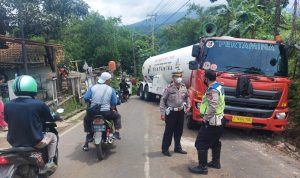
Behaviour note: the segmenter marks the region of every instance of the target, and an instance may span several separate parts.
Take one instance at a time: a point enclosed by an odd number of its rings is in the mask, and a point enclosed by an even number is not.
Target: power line
[[[162,4],[163,0],[161,0],[153,10],[152,13],[154,14],[155,9],[160,8],[158,7]]]
[[[154,54],[154,31],[155,25],[154,27],[155,23],[154,25],[156,18],[157,14],[148,14],[147,17],[150,17],[152,24],[151,22],[152,26],[152,29],[151,27],[152,33],[152,54]]]
[[[192,0],[188,0],[187,2],[182,5],[179,9],[167,18],[164,22],[157,26],[154,30],[155,31],[163,25],[175,15],[183,8]]]
[[[166,7],[173,1],[175,0],[170,0],[161,8],[159,9],[154,13],[159,13],[160,11]],[[177,1],[175,1],[175,2],[176,2]]]
[[[174,2],[171,0],[169,0],[165,5],[164,7],[161,8],[157,11],[156,12],[155,14],[157,15],[157,13],[161,11],[161,14],[167,14],[168,11],[170,15],[170,12],[177,10],[177,5],[179,5],[177,2],[177,4],[175,3],[176,1],[169,6],[163,11],[161,10],[165,8],[166,6],[167,5],[169,5],[169,3]],[[164,19],[162,19],[162,16],[161,19],[163,20],[159,20],[162,21],[164,20],[169,18],[171,16],[166,16],[166,18]],[[149,35],[153,29],[152,30],[151,28],[147,34]],[[150,20],[152,23],[153,26],[153,21],[151,18]]]
[[[173,3],[168,6],[168,7],[163,10],[158,11],[157,13],[160,14],[165,14],[175,11],[180,5],[180,3],[179,5],[177,1],[177,3],[175,2]]]

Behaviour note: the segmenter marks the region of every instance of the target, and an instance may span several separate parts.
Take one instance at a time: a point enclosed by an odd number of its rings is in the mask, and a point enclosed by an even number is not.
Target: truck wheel
[[[141,85],[138,90],[138,91],[140,98],[140,99],[144,99],[144,95],[143,86]]]
[[[196,120],[195,122],[192,118],[192,115],[186,115],[188,114],[185,115],[187,127],[189,129],[195,129],[196,127],[196,123],[197,125]]]
[[[149,92],[149,90],[148,86],[145,87],[144,96],[145,100],[150,101],[152,101],[154,97],[153,98],[153,94]]]

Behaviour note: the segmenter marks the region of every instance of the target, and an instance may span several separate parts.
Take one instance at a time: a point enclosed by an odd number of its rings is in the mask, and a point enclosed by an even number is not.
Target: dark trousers
[[[221,138],[224,128],[224,126],[216,126],[202,125],[198,133],[197,140],[196,138],[195,146],[197,150],[207,150],[210,148],[214,149],[216,147],[221,147],[220,136]]]
[[[169,148],[172,142],[172,138],[174,135],[175,149],[181,149],[181,145],[180,142],[183,131],[184,117],[184,111],[171,111],[169,115],[165,117],[165,129],[162,142],[162,151],[168,151]]]
[[[122,125],[121,124],[121,116],[118,112],[112,111],[104,111],[100,113],[104,116],[104,118],[109,120],[113,120],[115,129],[121,129]],[[84,119],[84,131],[87,132],[91,132],[93,131],[92,126],[93,117],[92,117],[87,114],[86,115]]]

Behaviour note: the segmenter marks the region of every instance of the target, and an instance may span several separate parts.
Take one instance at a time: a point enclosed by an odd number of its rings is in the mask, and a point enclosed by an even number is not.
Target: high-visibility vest
[[[216,115],[222,115],[224,114],[225,104],[225,94],[224,90],[220,84],[218,83],[216,83],[214,84],[206,90],[205,94],[202,99],[202,102],[200,106],[200,113],[205,115],[206,113],[207,115],[207,111],[209,104],[207,98],[207,96],[206,96],[208,92],[213,89],[218,91],[220,95],[217,108],[216,109]]]

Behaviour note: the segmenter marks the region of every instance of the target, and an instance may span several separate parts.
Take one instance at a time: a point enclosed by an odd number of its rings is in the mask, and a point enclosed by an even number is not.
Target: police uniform
[[[220,161],[221,142],[219,140],[223,132],[224,119],[223,118],[224,114],[225,102],[225,97],[224,90],[220,84],[214,81],[207,89],[201,103],[200,108],[200,113],[203,114],[203,123],[199,131],[195,144],[196,150],[197,148],[198,154],[199,166],[192,168],[190,168],[191,172],[203,174],[207,174],[207,166],[219,169],[221,168]],[[207,163],[208,148],[212,148],[212,161],[209,163]]]
[[[185,109],[189,108],[190,104],[188,95],[188,91],[186,87],[182,82],[177,85],[173,82],[168,85],[163,94],[160,101],[160,106],[161,116],[165,115],[165,129],[162,142],[162,150],[163,154],[167,153],[170,157],[169,148],[172,141],[172,137],[174,136],[175,147],[174,151],[179,153],[186,154],[182,149],[180,142],[183,131],[184,117]],[[182,76],[182,71],[172,72],[173,76]]]

